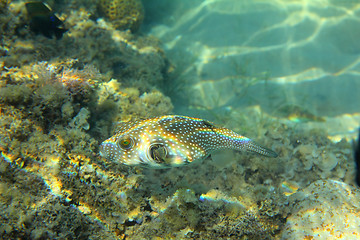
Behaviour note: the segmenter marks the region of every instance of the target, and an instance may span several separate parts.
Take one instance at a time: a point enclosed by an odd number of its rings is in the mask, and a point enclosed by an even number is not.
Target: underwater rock
[[[360,239],[360,205],[359,201],[360,195],[360,191],[345,183],[333,180],[318,180],[302,190],[290,196],[290,202],[295,203],[291,216],[287,218],[287,222],[282,234],[282,239]]]
[[[159,201],[157,197],[153,196],[149,200],[152,212],[152,221],[144,224],[137,229],[136,236],[133,234],[128,237],[138,237],[138,239],[144,239],[151,234],[152,238],[157,237],[160,239],[272,239],[283,225],[280,216],[269,216],[262,211],[258,211],[257,203],[246,195],[239,197],[229,196],[221,191],[213,189],[199,196],[191,189],[179,188],[172,196],[168,196],[166,200]]]
[[[358,186],[360,187],[360,132],[359,130],[359,135],[357,141],[357,143],[354,143],[354,147],[353,145],[354,151],[354,156],[356,168],[356,178],[355,180]]]
[[[117,29],[122,30],[130,29],[132,32],[136,32],[139,29],[144,18],[144,9],[142,4],[140,0],[100,0],[99,4],[99,8],[102,13],[110,20]]]
[[[4,10],[5,9],[7,8],[9,3],[10,3],[11,0],[0,0],[0,12],[1,14]]]
[[[32,31],[24,26],[24,20],[27,14],[24,4],[13,0],[0,16],[0,28],[4,30],[2,40],[0,44],[0,55],[6,67],[19,67],[45,61],[52,63],[66,62],[70,59],[77,59],[76,67],[63,71],[62,82],[73,90],[70,90],[76,94],[87,94],[99,79],[95,78],[89,79],[82,72],[92,71],[86,68],[87,64],[96,67],[107,81],[111,78],[119,79],[124,86],[138,88],[141,95],[145,92],[150,92],[163,85],[168,73],[168,61],[165,56],[160,43],[157,38],[145,35],[134,35],[129,31],[117,30],[108,18],[100,18],[94,21],[93,17],[96,11],[94,2],[84,1],[61,1],[55,5],[66,19],[66,25],[70,30],[61,41],[55,41],[44,37],[34,38]],[[125,6],[133,1],[124,1]]]
[[[79,112],[73,119],[69,124],[72,127],[81,129],[79,128],[81,128],[85,130],[89,130],[90,126],[87,120],[90,116],[90,111],[86,108],[81,108]]]
[[[113,79],[106,83],[101,83],[97,92],[99,97],[98,103],[102,107],[100,108],[105,110],[111,108],[111,113],[109,112],[106,114],[109,116],[113,115],[112,117],[117,121],[128,121],[129,119],[138,118],[144,119],[153,116],[165,115],[172,112],[173,106],[170,98],[166,96],[158,90],[154,90],[149,93],[145,93],[141,95],[139,89],[133,87],[129,88],[121,88],[121,85],[117,79]],[[100,117],[103,119],[108,117],[103,115]],[[110,134],[109,132],[107,136]]]
[[[325,120],[323,117],[317,116],[303,106],[294,105],[290,104],[287,104],[278,108],[276,112],[279,116],[285,117],[292,121],[297,122],[306,122],[313,121],[320,122],[324,122]]]

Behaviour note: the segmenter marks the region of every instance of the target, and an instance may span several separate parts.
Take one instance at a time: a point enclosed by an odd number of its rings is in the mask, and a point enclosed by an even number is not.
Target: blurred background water
[[[173,81],[169,85],[169,93],[175,105],[175,112],[185,114],[194,113],[207,116],[209,111],[222,113],[251,106],[258,106],[263,111],[275,117],[287,116],[292,111],[310,114],[317,117],[327,117],[331,134],[352,135],[360,121],[359,114],[360,105],[359,56],[360,49],[359,38],[360,5],[359,1],[305,0],[250,1],[238,0],[202,0],[192,1],[176,0],[172,1],[162,0],[143,1],[146,9],[145,31],[161,39],[166,53],[176,68]],[[299,115],[294,121],[302,121]]]

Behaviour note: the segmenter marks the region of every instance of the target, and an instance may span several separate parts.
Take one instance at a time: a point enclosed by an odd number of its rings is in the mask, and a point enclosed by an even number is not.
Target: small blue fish
[[[202,119],[173,115],[169,115],[145,120],[122,123],[119,128],[116,134],[102,143],[100,147],[100,155],[109,160],[129,165],[145,165],[156,168],[163,168],[187,164],[207,157],[214,151],[220,149],[227,149],[242,150],[259,153],[259,154],[270,157],[277,157],[277,153],[269,149],[263,147],[257,144],[250,139],[225,128],[217,127],[212,123]]]

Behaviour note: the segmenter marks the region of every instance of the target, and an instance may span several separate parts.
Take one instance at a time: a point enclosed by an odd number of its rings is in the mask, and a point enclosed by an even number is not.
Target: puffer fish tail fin
[[[226,128],[213,128],[212,130],[215,134],[214,136],[216,140],[216,146],[211,146],[215,149],[224,149],[228,148],[241,151],[245,150],[245,151],[257,153],[268,157],[277,157],[278,155],[277,153],[273,151],[258,144],[250,139],[235,132]]]
[[[274,157],[274,158],[278,157],[278,154],[272,150],[264,147],[258,144],[251,140],[247,142],[244,145],[245,150],[250,152],[254,152],[260,154],[264,156],[270,157]]]

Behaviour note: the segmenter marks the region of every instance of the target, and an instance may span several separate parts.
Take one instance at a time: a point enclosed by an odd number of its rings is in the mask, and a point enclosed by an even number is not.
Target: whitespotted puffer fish
[[[226,128],[217,127],[212,123],[202,119],[173,115],[158,117],[137,121],[125,122],[120,125],[116,134],[103,142],[100,146],[100,155],[108,160],[129,165],[142,165],[155,168],[164,168],[183,165],[206,158],[215,150],[226,149],[243,150],[258,153],[265,156],[272,157],[277,157],[277,153],[269,149],[263,147],[257,144],[250,139],[240,135]]]

